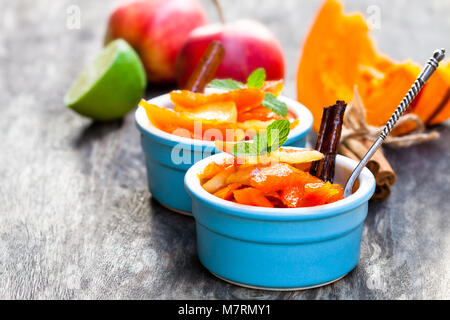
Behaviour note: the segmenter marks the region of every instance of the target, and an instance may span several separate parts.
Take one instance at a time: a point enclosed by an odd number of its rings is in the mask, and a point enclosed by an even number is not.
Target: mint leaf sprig
[[[247,87],[260,88],[263,86],[266,78],[266,73],[264,68],[258,68],[251,73],[247,79]]]
[[[244,88],[248,87],[249,88],[261,88],[264,84],[266,77],[266,73],[264,68],[258,68],[251,73],[247,79],[247,84],[231,79],[215,79],[211,81],[208,85],[208,87],[219,89],[228,90],[235,90]],[[277,99],[276,96],[271,93],[266,93],[262,104],[266,109],[267,108],[273,111],[278,115],[286,117],[288,112],[287,105],[283,102]]]
[[[219,89],[228,90],[234,90],[241,89],[246,87],[244,83],[231,79],[213,79],[208,85],[208,87]]]
[[[283,119],[281,120],[275,120],[272,124],[268,126],[265,132],[261,134],[255,134],[252,142],[242,141],[235,144],[230,152],[235,156],[258,156],[270,153],[279,149],[286,141],[290,131],[290,121]]]

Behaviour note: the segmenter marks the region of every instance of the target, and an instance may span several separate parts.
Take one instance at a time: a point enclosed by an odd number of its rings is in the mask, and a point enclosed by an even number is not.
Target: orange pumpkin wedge
[[[358,85],[358,89],[365,89],[364,82],[361,78],[361,66],[371,66],[364,69],[364,76],[371,80],[379,74],[383,74],[381,68],[391,64],[386,58],[378,56],[371,40],[368,35],[369,29],[361,14],[344,15],[341,3],[335,0],[326,0],[315,19],[314,23],[304,43],[302,54],[297,74],[297,88],[298,100],[312,111],[314,118],[314,129],[319,130],[322,111],[324,107],[334,104],[336,100],[343,100],[349,102],[353,96],[354,84]]]
[[[375,126],[381,126],[385,125],[406,93],[414,82],[420,71],[420,67],[411,62],[407,62],[398,65],[394,65],[387,69],[383,77],[372,81],[372,87],[368,88],[366,92],[361,92],[366,110],[366,120],[368,124]]]
[[[242,189],[233,191],[234,199],[235,197],[236,202],[241,204],[262,207],[273,207],[272,203],[264,196],[264,193],[259,190],[254,188],[249,187]]]
[[[428,81],[420,95],[418,101],[413,106],[413,112],[419,116],[423,122],[432,125],[440,123],[450,118],[450,101],[447,101],[450,89],[450,62],[446,65],[442,65],[437,69],[433,75]],[[434,117],[434,114],[437,108],[441,108],[441,110]],[[429,107],[431,106],[435,106],[435,108]]]
[[[341,2],[336,0],[326,0],[319,11],[305,40],[297,74],[297,99],[312,111],[314,118],[314,129],[318,132],[323,108],[333,104],[338,100],[351,101],[356,86],[367,111],[367,123],[374,126],[384,126],[420,72],[420,65],[410,61],[399,63],[379,52],[370,36],[368,25],[361,14],[344,14]],[[450,66],[441,65],[411,106],[411,111],[419,116],[423,122],[430,124],[436,124],[446,120],[450,117],[450,101],[434,118],[430,118],[440,106],[450,86]],[[403,134],[414,129],[415,125],[407,122],[402,128],[397,128],[396,133]]]

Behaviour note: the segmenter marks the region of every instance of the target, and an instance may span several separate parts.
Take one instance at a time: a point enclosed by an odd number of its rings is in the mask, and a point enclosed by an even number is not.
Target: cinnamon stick
[[[396,182],[397,177],[395,172],[388,161],[384,155],[383,151],[381,148],[373,155],[372,160],[376,163],[378,163],[379,167],[378,173],[376,176],[376,180],[378,185],[388,184],[386,185],[391,186]],[[367,150],[371,147],[372,143],[371,141],[365,140],[363,143]]]
[[[381,148],[374,154],[374,155],[367,165],[368,169],[374,174],[376,182],[376,189],[372,199],[378,201],[382,201],[389,197],[391,192],[390,188],[396,181],[396,174],[387,160],[384,155]],[[350,138],[345,141],[345,145],[340,145],[339,152],[342,154],[353,159],[360,161],[367,152],[373,143],[368,140],[361,140],[354,138]]]
[[[391,193],[390,186],[385,184],[381,185],[377,185],[375,191],[375,192],[371,199],[375,201],[383,201],[389,197]]]
[[[367,153],[368,149],[365,144],[359,140],[353,138],[349,138],[345,143],[345,144],[357,157],[359,162],[364,156]],[[376,177],[379,171],[380,167],[379,162],[375,161],[375,157],[371,157],[373,158],[368,162],[366,166],[374,175]],[[378,150],[376,153],[378,154]]]
[[[324,154],[324,158],[313,165],[310,171],[311,174],[316,176],[325,182],[329,182],[333,183],[337,150],[341,134],[343,121],[346,105],[345,101],[337,101],[335,105],[329,107],[324,109],[323,114],[320,131],[319,131],[315,149]]]
[[[213,79],[218,68],[224,57],[225,51],[224,46],[218,41],[212,41],[205,52],[196,68],[193,73],[190,77],[186,85],[185,89],[195,92],[202,93],[209,82]]]
[[[358,162],[361,160],[361,159],[356,156],[354,152],[353,152],[349,149],[343,144],[340,144],[338,148],[338,153],[342,155]]]
[[[329,121],[328,119],[330,115],[331,111],[330,107],[328,107],[323,109],[320,128],[318,132],[315,148],[319,152],[322,148],[323,142],[325,135],[326,126],[327,126]],[[310,174],[315,175],[316,177],[319,166],[319,161],[317,161],[312,164],[310,171]]]

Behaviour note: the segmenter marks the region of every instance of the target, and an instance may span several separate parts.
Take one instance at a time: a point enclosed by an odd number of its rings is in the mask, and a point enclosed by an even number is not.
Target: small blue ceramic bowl
[[[196,162],[209,156],[220,152],[215,147],[214,142],[191,139],[181,137],[167,133],[157,128],[149,122],[145,111],[142,107],[138,107],[135,114],[135,119],[138,130],[141,132],[141,143],[146,159],[147,176],[149,189],[153,197],[157,200],[164,206],[176,212],[191,215],[191,200],[184,188],[184,177],[187,170]],[[294,113],[299,120],[299,124],[292,130],[285,145],[300,147],[304,147],[306,142],[306,137],[312,127],[313,119],[311,112],[305,107],[296,101],[285,97],[278,98],[286,103],[290,111]],[[157,97],[148,101],[149,103],[169,108],[173,107],[168,93]]]
[[[364,169],[360,176],[358,189],[349,197],[334,203],[310,208],[264,208],[241,205],[215,197],[201,187],[198,175],[212,161],[219,162],[229,155],[223,153],[212,156],[197,163],[188,170],[185,177],[185,187],[192,199],[192,210],[196,223],[198,255],[201,262],[210,272],[222,279],[240,285],[253,288],[276,290],[299,290],[324,285],[342,278],[356,266],[359,259],[362,230],[368,207],[368,202],[375,190],[375,180],[369,169]],[[335,182],[343,185],[357,163],[349,158],[337,156]]]

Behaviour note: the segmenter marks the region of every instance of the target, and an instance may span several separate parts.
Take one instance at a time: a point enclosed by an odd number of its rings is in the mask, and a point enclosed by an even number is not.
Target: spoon
[[[400,117],[419,93],[427,81],[435,71],[445,56],[445,49],[439,49],[434,52],[432,57],[427,62],[424,68],[420,74],[387,123],[380,135],[359,163],[350,176],[345,186],[344,193],[344,197],[348,197],[352,194],[353,186],[355,182],[366,165],[371,158],[391,131]]]

